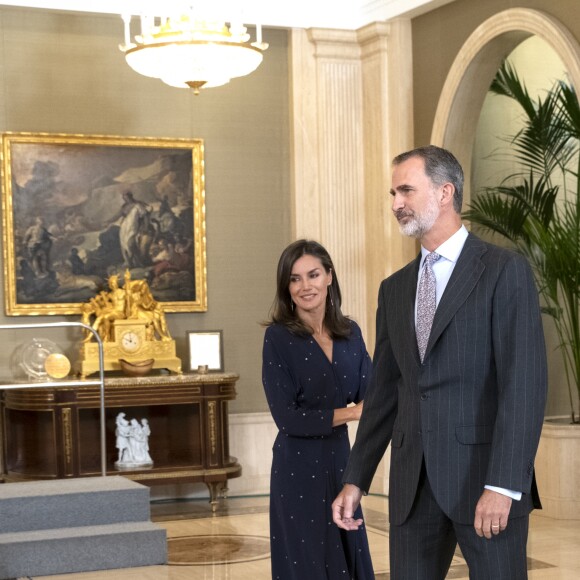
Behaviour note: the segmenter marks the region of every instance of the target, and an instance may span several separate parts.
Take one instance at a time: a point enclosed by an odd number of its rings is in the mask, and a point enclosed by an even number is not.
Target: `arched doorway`
[[[563,24],[548,14],[536,10],[515,8],[498,13],[484,22],[475,30],[464,44],[452,65],[440,96],[431,137],[431,143],[451,149],[462,163],[465,173],[465,203],[470,202],[471,161],[474,138],[481,109],[490,84],[502,61],[517,45],[530,36],[536,35],[548,43],[561,58],[574,86],[580,87],[580,44]]]

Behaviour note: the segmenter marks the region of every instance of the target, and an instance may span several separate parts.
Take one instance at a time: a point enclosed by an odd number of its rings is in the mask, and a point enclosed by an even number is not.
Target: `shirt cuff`
[[[513,500],[520,501],[522,496],[522,492],[519,492],[489,485],[484,485],[485,488],[507,496],[513,499]]]

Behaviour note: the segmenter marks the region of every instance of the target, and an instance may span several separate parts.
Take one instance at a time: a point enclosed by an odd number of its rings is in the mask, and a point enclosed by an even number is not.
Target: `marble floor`
[[[268,525],[268,497],[249,497],[224,499],[214,515],[206,500],[161,502],[152,502],[152,519],[167,530],[168,540],[169,565],[163,566],[36,577],[32,580],[155,580],[270,580]],[[530,580],[575,580],[579,578],[580,562],[580,535],[577,530],[580,522],[571,520],[558,520],[532,515],[528,551]],[[363,504],[372,556],[377,580],[389,580],[388,549],[388,532],[385,497],[367,496]],[[468,579],[468,572],[464,561],[459,552],[454,559],[447,579]]]

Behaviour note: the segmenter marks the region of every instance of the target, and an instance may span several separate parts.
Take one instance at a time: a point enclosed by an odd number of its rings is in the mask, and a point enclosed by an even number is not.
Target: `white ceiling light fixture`
[[[261,25],[256,24],[256,40],[252,42],[245,26],[240,22],[225,22],[211,14],[189,9],[177,15],[163,16],[148,14],[140,16],[140,33],[131,40],[131,15],[122,15],[125,26],[124,44],[118,45],[130,67],[141,75],[159,79],[171,86],[192,89],[198,95],[200,89],[224,85],[234,78],[245,76],[256,70],[261,63],[268,44],[262,41]]]

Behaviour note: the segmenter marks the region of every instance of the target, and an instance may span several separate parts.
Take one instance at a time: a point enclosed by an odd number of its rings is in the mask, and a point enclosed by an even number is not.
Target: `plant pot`
[[[533,513],[543,516],[561,519],[580,519],[580,424],[570,424],[570,417],[565,418],[546,418],[544,424],[535,463],[538,488],[543,508]]]

